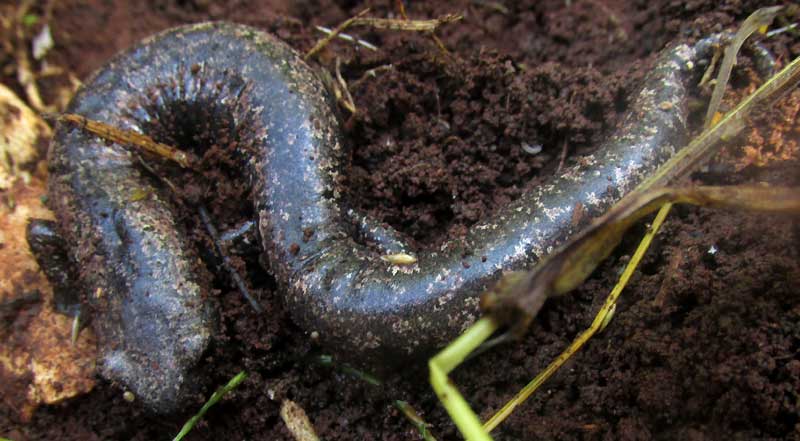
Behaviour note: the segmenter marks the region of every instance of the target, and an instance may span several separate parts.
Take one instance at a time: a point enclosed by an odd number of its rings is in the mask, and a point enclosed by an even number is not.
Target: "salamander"
[[[349,207],[340,178],[348,170],[350,154],[335,112],[335,102],[317,73],[294,50],[271,35],[246,26],[217,22],[183,26],[162,32],[121,53],[91,76],[72,100],[66,111],[142,134],[167,127],[185,134],[201,127],[229,140],[243,159],[243,178],[252,189],[252,202],[264,256],[294,320],[327,347],[361,360],[395,360],[432,353],[477,319],[479,296],[506,271],[527,269],[627,193],[686,142],[688,84],[721,36],[671,47],[662,52],[613,136],[592,154],[469,229],[465,237],[416,255],[416,263],[400,266],[381,258],[384,254],[411,253],[404,236]],[[177,216],[169,190],[145,170],[130,149],[103,141],[77,127],[59,123],[49,151],[49,205],[59,219],[54,227],[62,236],[84,300],[95,312],[92,322],[99,339],[99,372],[107,379],[122,383],[156,412],[174,411],[196,382],[191,371],[207,348],[218,319],[209,289],[210,275]],[[131,189],[146,189],[149,198],[131,198]],[[380,251],[366,245],[365,237],[378,244]]]

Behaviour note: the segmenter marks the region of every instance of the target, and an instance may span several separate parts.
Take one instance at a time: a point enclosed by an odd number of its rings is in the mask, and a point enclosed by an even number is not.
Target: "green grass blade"
[[[218,402],[229,392],[237,387],[247,376],[246,372],[242,371],[235,376],[224,386],[216,390],[202,407],[199,412],[188,420],[184,425],[181,430],[173,439],[173,441],[180,441],[186,435],[214,404]]]

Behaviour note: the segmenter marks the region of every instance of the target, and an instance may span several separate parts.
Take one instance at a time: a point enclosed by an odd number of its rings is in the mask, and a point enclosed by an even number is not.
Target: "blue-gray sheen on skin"
[[[506,271],[529,268],[593,217],[603,212],[685,143],[686,123],[684,82],[696,73],[713,40],[673,47],[662,54],[614,136],[593,155],[471,228],[464,239],[445,243],[439,250],[419,254],[417,263],[406,267],[389,264],[359,239],[365,236],[384,246],[384,253],[409,252],[400,234],[350,210],[345,203],[339,177],[348,171],[347,152],[334,111],[335,105],[315,72],[291,48],[269,35],[244,26],[214,23],[175,28],[151,38],[118,56],[91,77],[70,104],[68,111],[116,126],[146,132],[155,125],[201,124],[215,127],[188,114],[197,108],[226,122],[247,162],[245,176],[254,187],[254,204],[264,252],[295,320],[338,355],[361,360],[388,360],[428,354],[456,336],[478,317],[478,297]],[[106,143],[74,126],[59,124],[51,147],[49,201],[80,270],[80,285],[95,311],[94,325],[101,343],[100,373],[108,379],[121,382],[156,412],[176,410],[195,382],[191,373],[207,346],[217,321],[208,294],[209,276],[175,216],[168,192],[143,170],[130,150]],[[148,189],[152,197],[132,201],[131,189]]]

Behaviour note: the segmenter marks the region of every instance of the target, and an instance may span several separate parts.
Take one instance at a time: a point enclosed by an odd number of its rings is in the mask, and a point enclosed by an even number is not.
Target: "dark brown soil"
[[[445,56],[426,35],[386,31],[353,31],[382,49],[375,53],[336,41],[319,57],[322,67],[332,72],[338,56],[359,112],[354,117],[342,110],[354,156],[348,180],[353,204],[428,245],[457,235],[557,169],[563,148],[571,157],[589,150],[610,134],[654,54],[672,40],[693,38],[736,25],[763,2],[752,0],[697,1],[537,0],[494,2],[469,0],[448,2],[405,2],[411,18],[430,18],[455,11],[466,17],[437,33],[451,53]],[[800,439],[800,229],[795,219],[681,207],[673,212],[637,276],[621,298],[613,323],[496,431],[496,439]],[[305,409],[323,440],[384,440],[419,439],[416,430],[390,403],[398,398],[410,402],[425,419],[438,439],[461,439],[428,386],[423,360],[410,372],[387,376],[384,387],[376,387],[313,361],[322,353],[288,318],[270,276],[261,274],[253,281],[267,312],[259,316],[222,280],[219,296],[223,325],[203,368],[211,384],[222,384],[242,369],[251,375],[239,388],[214,408],[186,439],[292,439],[278,413],[281,401],[289,397]],[[119,50],[152,33],[182,23],[219,18],[244,23],[273,32],[303,52],[320,37],[313,25],[333,26],[369,5],[373,16],[396,16],[395,2],[149,0],[144,2],[69,1],[56,3],[51,24],[57,46],[47,60],[84,78]],[[636,231],[590,281],[574,293],[547,303],[524,340],[493,350],[460,368],[452,377],[482,417],[486,419],[588,326],[637,240]],[[12,410],[0,408],[0,435],[17,441],[40,439],[170,439],[203,401],[201,396],[182,414],[158,418],[123,400],[120,388],[103,383],[93,393],[57,406],[41,408],[29,425],[15,421]],[[800,186],[797,117],[800,95],[797,91],[729,146],[727,158],[694,177],[708,183],[769,182]],[[800,39],[786,34],[764,41],[782,62],[800,55]],[[215,208],[221,227],[235,225],[243,216],[221,215],[229,209]],[[366,71],[390,64],[393,68],[365,78]],[[543,146],[539,155],[525,153],[524,146]],[[45,81],[44,93],[58,85],[58,78]],[[734,83],[747,87],[747,75],[737,75]],[[2,80],[20,91],[12,75]]]

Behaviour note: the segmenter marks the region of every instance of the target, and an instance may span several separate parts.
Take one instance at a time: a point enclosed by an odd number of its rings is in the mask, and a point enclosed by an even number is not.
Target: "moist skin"
[[[166,127],[191,132],[198,125],[232,138],[244,163],[243,177],[251,187],[263,252],[294,319],[337,354],[370,363],[427,355],[458,335],[478,317],[478,297],[506,271],[528,269],[593,218],[601,214],[686,143],[685,83],[701,71],[701,62],[718,38],[672,47],[661,54],[616,133],[595,153],[471,228],[464,238],[444,243],[439,249],[419,254],[415,265],[391,265],[380,254],[410,252],[401,234],[349,209],[339,177],[348,171],[349,152],[335,114],[335,105],[319,77],[294,50],[270,35],[248,27],[224,23],[206,23],[172,29],[148,39],[121,54],[87,80],[66,111],[122,128],[147,133]],[[174,411],[197,382],[192,373],[214,331],[216,319],[208,291],[211,278],[179,221],[168,190],[144,169],[130,150],[105,142],[75,126],[59,124],[51,146],[49,200],[72,260],[80,269],[77,282],[94,313],[93,325],[100,340],[99,370],[105,378],[125,384],[154,411]],[[149,192],[150,198],[131,198],[132,189]],[[364,236],[383,248],[379,251],[365,245]]]

